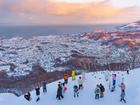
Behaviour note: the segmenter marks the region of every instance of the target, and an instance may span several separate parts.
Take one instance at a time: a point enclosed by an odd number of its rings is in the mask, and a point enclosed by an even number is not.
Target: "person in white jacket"
[[[78,82],[79,86],[79,90],[82,89],[83,89],[83,81],[81,77],[79,77]]]

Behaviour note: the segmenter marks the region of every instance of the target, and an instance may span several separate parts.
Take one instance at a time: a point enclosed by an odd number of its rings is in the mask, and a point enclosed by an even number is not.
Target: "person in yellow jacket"
[[[75,71],[76,70],[72,69],[72,80],[75,80]]]

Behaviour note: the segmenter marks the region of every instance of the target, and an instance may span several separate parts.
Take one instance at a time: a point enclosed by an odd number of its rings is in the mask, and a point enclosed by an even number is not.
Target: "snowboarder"
[[[28,100],[29,102],[31,99],[31,95],[29,91],[28,93],[24,95],[24,98]]]
[[[72,80],[75,80],[75,71],[76,70],[72,69]]]
[[[68,81],[68,74],[65,70],[64,75],[64,81],[67,85]]]
[[[103,98],[104,97],[104,93],[105,89],[103,85],[101,83],[100,85],[100,98]]]
[[[45,80],[42,82],[43,86],[43,93],[46,93],[47,91],[47,85],[46,87],[47,82]]]
[[[77,85],[74,85],[73,90],[74,88],[74,97],[79,97],[79,90]]]
[[[64,98],[62,92],[62,85],[60,84],[58,84],[57,94],[56,98],[58,98],[60,100]]]
[[[36,90],[36,94],[37,98],[36,101],[37,103],[40,99],[39,95],[40,97],[40,87],[38,87],[34,90]]]
[[[83,81],[81,77],[79,77],[78,82],[79,86],[79,90],[82,89],[83,89]]]
[[[122,90],[121,93],[120,97],[121,97],[120,101],[122,102],[122,100],[125,104],[126,102],[125,98],[124,100],[125,96],[125,90]]]
[[[95,99],[99,99],[100,87],[98,84],[97,85],[94,92],[95,92]]]

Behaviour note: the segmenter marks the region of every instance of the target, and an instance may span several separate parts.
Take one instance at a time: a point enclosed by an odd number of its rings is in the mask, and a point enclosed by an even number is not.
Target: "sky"
[[[74,25],[81,24],[112,24],[129,23],[135,21],[140,20],[140,0],[0,0],[0,25],[66,25],[70,24]]]

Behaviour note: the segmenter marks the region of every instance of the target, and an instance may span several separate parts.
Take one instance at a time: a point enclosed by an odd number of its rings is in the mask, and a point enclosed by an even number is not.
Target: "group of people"
[[[102,84],[98,85],[98,83],[95,89],[95,99],[103,98],[104,96],[105,89],[103,85]]]
[[[56,98],[59,100],[63,99],[64,97],[64,93],[65,93],[67,89],[68,79],[69,77],[68,72],[65,71],[64,74],[64,82],[63,83],[59,82],[58,85]],[[81,75],[78,80],[78,85],[75,84],[73,87],[74,97],[79,97],[79,90],[82,90],[84,88],[83,85],[83,84],[85,80],[85,73],[83,73],[81,78]],[[75,73],[74,69],[72,69],[71,74],[73,82],[75,79],[76,81]]]
[[[47,83],[46,80],[44,80],[41,85],[41,86],[39,85],[38,84],[36,88],[35,89],[37,98],[36,101],[37,103],[40,99],[40,87],[42,86],[43,88],[43,93],[46,93],[47,91],[47,85],[46,87]],[[24,97],[26,100],[31,101],[32,100],[31,95],[31,93],[29,92],[25,94]]]
[[[64,94],[67,89],[66,85],[68,84],[68,80],[69,76],[67,72],[65,72],[64,75],[64,83],[59,82],[58,87],[57,94],[57,98],[60,100],[64,98]],[[78,85],[74,85],[73,87],[74,97],[79,97],[79,90],[82,90],[84,88],[83,84],[85,80],[85,73],[82,73],[82,76],[80,76],[77,82],[78,82]],[[104,88],[103,84],[99,83],[101,84],[97,84],[94,92],[95,94],[95,99],[99,100],[99,99],[104,97],[105,87]],[[125,85],[123,79],[125,78],[122,78],[121,84],[119,86],[121,89],[120,101],[126,103],[125,96]],[[111,84],[112,83],[109,87],[110,92],[114,92],[116,88],[116,81],[119,82],[115,79],[117,78],[117,74],[113,73],[112,76],[112,80]],[[73,69],[71,73],[72,79],[73,80],[77,79],[75,77],[75,72]],[[108,81],[109,81],[110,76],[109,75],[107,79],[107,76],[105,76],[105,80]]]
[[[56,97],[59,101],[60,100],[64,98],[64,95],[68,89],[67,88],[68,81],[69,77],[69,74],[66,70],[64,73],[64,81],[63,83],[61,82],[58,83],[58,85]],[[78,84],[74,84],[73,89],[73,94],[74,98],[77,97],[79,97],[79,93],[81,89],[82,91],[84,87],[83,85],[85,80],[86,80],[85,76],[85,72],[83,72],[81,76],[80,75],[77,81]],[[99,100],[99,99],[104,97],[105,87],[104,88],[103,84],[99,83],[101,84],[97,84],[94,91],[95,95],[95,99]],[[126,103],[125,96],[125,85],[123,80],[122,80],[120,85],[119,86],[121,90],[120,101]],[[112,81],[111,83],[113,84],[109,85],[109,90],[112,92],[114,92],[116,88],[116,79],[117,75],[115,73],[113,74],[112,75]],[[37,103],[40,99],[40,87],[38,86],[37,85],[36,90],[35,88],[37,98],[36,101]],[[43,93],[46,93],[47,92],[47,88],[46,86],[47,82],[45,80],[43,81],[41,86],[43,86]],[[31,99],[31,95],[29,91],[28,93],[24,95],[25,99],[27,99],[29,102],[32,98]],[[71,74],[72,80],[75,81],[76,79],[75,75],[75,71],[76,70],[72,69]],[[110,77],[106,75],[105,76],[105,80],[108,81],[109,81],[109,79]]]

